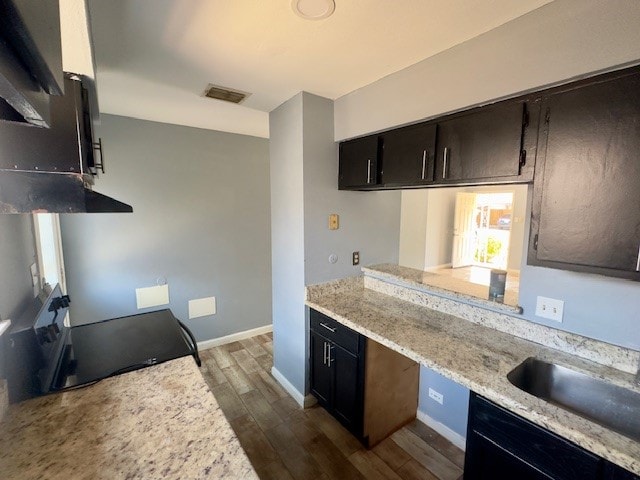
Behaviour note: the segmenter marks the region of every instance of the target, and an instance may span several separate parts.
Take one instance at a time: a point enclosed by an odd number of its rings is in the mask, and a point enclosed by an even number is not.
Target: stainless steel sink
[[[615,431],[640,443],[640,393],[617,386],[567,368],[531,357],[527,359],[508,374],[507,378],[513,385],[530,394]]]

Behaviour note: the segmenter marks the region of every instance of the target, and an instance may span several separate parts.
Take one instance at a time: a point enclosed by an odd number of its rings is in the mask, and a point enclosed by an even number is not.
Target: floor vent
[[[250,93],[240,91],[231,89],[225,87],[209,84],[204,92],[204,96],[215,99],[238,104],[244,101],[250,94]]]

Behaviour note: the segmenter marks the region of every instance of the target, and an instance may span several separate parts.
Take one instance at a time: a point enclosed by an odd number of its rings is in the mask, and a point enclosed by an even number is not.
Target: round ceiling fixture
[[[302,18],[310,20],[318,20],[326,18],[333,14],[335,9],[335,4],[334,0],[292,0],[291,5],[294,12]]]

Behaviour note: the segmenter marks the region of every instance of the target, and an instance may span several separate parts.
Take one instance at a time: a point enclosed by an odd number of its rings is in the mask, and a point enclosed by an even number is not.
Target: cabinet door
[[[513,102],[483,107],[469,113],[438,123],[436,167],[436,181],[442,183],[461,183],[472,181],[495,183],[502,181],[518,181],[521,165],[520,158],[523,133],[523,125],[526,125],[526,104],[519,102]]]
[[[436,124],[421,124],[391,131],[383,135],[382,172],[381,182],[386,186],[413,186],[432,182],[434,178],[435,158]]]
[[[640,162],[637,157],[640,150],[640,75],[633,74],[555,94],[543,101],[539,150],[544,157],[544,169],[536,174],[529,261],[533,264],[565,269],[591,272],[640,280]]]
[[[311,381],[311,391],[318,400],[320,404],[326,407],[330,407],[333,387],[333,377],[330,366],[328,364],[328,360],[329,341],[315,332],[310,331],[310,341]]]
[[[331,368],[334,373],[335,380],[333,404],[333,408],[335,415],[347,428],[353,432],[357,431],[362,422],[363,411],[362,408],[361,384],[362,380],[359,375],[358,361],[358,357],[333,343],[330,347],[330,360]]]
[[[342,142],[339,148],[339,189],[363,189],[375,187],[378,182],[378,156],[379,144],[378,135]]]

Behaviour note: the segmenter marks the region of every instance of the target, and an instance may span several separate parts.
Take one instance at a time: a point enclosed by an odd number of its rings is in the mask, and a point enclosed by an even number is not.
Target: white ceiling
[[[290,9],[291,0],[88,0],[97,66],[98,92],[101,112],[264,137],[268,137],[268,112],[302,90],[334,99],[499,26],[551,1],[544,0],[336,0],[335,13],[329,18],[317,21],[303,20]],[[242,105],[235,105],[201,97],[208,82],[253,93]]]

